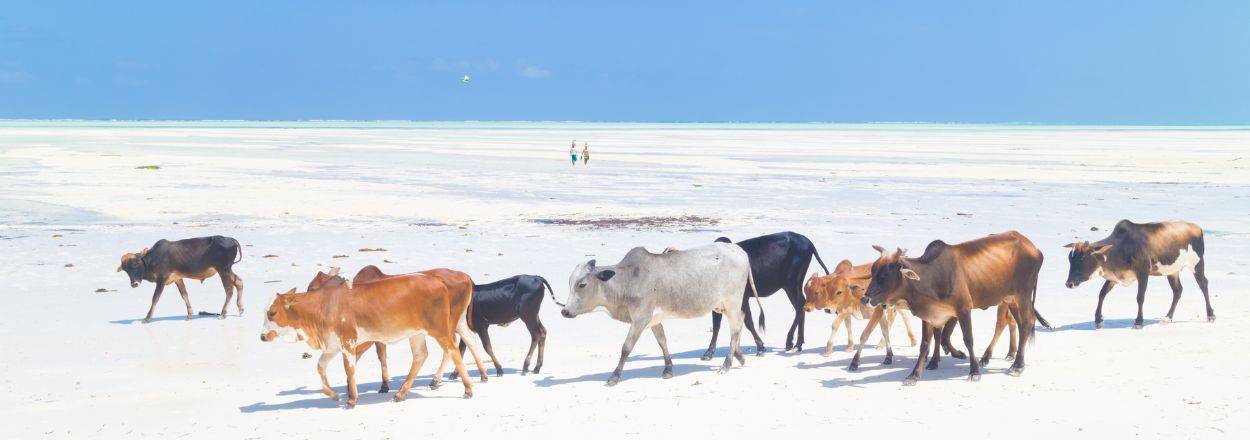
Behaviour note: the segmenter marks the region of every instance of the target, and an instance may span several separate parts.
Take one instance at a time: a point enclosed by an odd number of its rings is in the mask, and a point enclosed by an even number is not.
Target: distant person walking
[[[575,166],[578,159],[576,148],[576,144],[575,139],[571,144],[569,152],[571,160],[571,166]]]
[[[582,153],[582,157],[583,163],[584,165],[588,165],[588,162],[590,157],[590,153],[588,147],[588,142],[584,142]]]

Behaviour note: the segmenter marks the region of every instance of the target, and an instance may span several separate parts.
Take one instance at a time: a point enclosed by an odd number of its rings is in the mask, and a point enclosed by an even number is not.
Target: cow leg
[[[873,308],[873,313],[870,317],[867,325],[861,334],[861,338],[859,346],[848,367],[848,371],[857,371],[859,367],[859,363],[863,348],[868,338],[871,336],[874,326],[880,323],[882,330],[886,333],[888,341],[888,330],[884,318],[885,314],[884,309],[880,307]],[[892,362],[892,355],[887,344],[887,360],[886,364]]]
[[[376,343],[375,346],[376,355],[379,361],[381,372],[381,384],[378,393],[385,393],[389,392],[389,383],[390,379],[387,362],[387,345],[384,343]]]
[[[847,345],[844,351],[848,353],[854,351],[855,351],[855,343],[853,339],[852,318],[848,312],[846,320],[846,331],[848,339]]]
[[[791,348],[790,337],[793,334],[797,336],[794,346],[795,352],[801,352],[805,339],[805,313],[803,309],[805,299],[802,288],[803,282],[803,275],[801,272],[796,278],[794,284],[785,289],[786,293],[795,311],[795,318],[790,331],[787,336],[786,345],[787,352]]]
[[[193,316],[193,311],[189,301],[189,296],[184,283],[181,279],[174,282],[186,306],[186,320],[191,320]],[[227,302],[229,299],[227,297]]]
[[[236,306],[240,316],[242,316],[244,311],[243,304],[243,282],[241,278],[236,273],[231,272],[232,277],[235,290]]]
[[[1009,331],[1009,336],[1010,336],[1008,352],[1004,360],[1014,360],[1018,350],[1018,326],[1016,321],[1008,306],[1008,313],[1005,315],[1009,318],[1005,324],[1006,327]]]
[[[326,367],[330,361],[339,353],[335,352],[323,352],[320,356],[317,363],[317,370],[321,381],[322,391],[325,395],[332,399],[337,400],[339,396],[336,392],[331,389],[329,385],[326,373]]]
[[[756,354],[758,356],[763,356],[767,350],[762,339],[758,333],[754,322],[751,316],[751,310],[749,306],[749,302],[747,297],[744,297],[743,301],[742,310],[744,314],[745,326],[747,330],[751,333],[756,344],[757,349]]]
[[[714,357],[714,353],[716,346],[722,318],[723,314],[716,312],[712,312],[712,336],[708,348],[700,358],[705,361],[710,360]]]
[[[1179,274],[1167,275],[1167,279],[1173,292],[1173,299],[1166,317],[1166,321],[1172,321],[1174,312],[1181,296],[1183,289],[1180,281]]]
[[[929,339],[934,339],[934,350],[933,359],[929,359],[929,365],[925,365],[925,370],[934,370],[938,369],[938,365],[941,360],[941,346],[943,346],[943,335],[946,331],[944,326],[929,325],[933,327],[933,331],[929,337]],[[929,322],[925,322],[925,324],[929,324]]]
[[[1141,329],[1144,325],[1143,313],[1145,294],[1147,288],[1149,273],[1138,273],[1138,291],[1137,296],[1138,312],[1134,324],[1133,329]]]
[[[142,322],[146,324],[150,322],[155,308],[159,300],[164,288],[166,280],[165,278],[158,278],[156,282],[156,287],[152,299],[151,305],[149,310]]]
[[[542,325],[536,314],[531,318],[522,318],[531,336],[531,343],[524,362],[522,374],[526,374],[529,370],[531,358],[537,348],[538,351],[538,359],[533,371],[537,374],[543,365],[543,350],[545,343],[546,330]]]
[[[964,343],[967,353],[974,353],[974,347],[971,318],[971,310],[963,310],[958,315],[958,320]],[[968,381],[979,381],[981,376],[979,368],[979,363],[974,360],[970,360],[970,369]]]
[[[917,346],[917,340],[913,332],[910,322],[907,318],[907,316],[900,311],[897,316],[899,316],[904,325],[910,344],[910,346]],[[893,321],[893,318],[890,320]]]
[[[1215,315],[1209,299],[1208,280],[1205,274],[1205,261],[1204,257],[1199,257],[1201,258],[1194,268],[1194,276],[1197,283],[1204,296],[1207,318],[1208,322],[1215,322]]]
[[[1025,358],[1024,353],[1027,341],[1032,335],[1034,325],[1034,315],[1031,303],[1026,303],[1022,305],[1014,304],[1011,307],[1011,312],[1018,328],[1020,335],[1020,339],[1016,351],[1016,357],[1011,368],[1009,368],[1008,373],[1013,376],[1018,376],[1022,373],[1025,366]]]
[[[923,371],[922,367],[925,363],[929,350],[930,341],[935,333],[933,326],[923,321],[921,322],[922,334],[919,352],[917,361],[911,373],[903,381],[903,386],[914,386],[922,376]],[[934,349],[938,348],[935,344]]]
[[[958,359],[966,359],[966,354],[960,351],[953,346],[951,342],[951,337],[957,323],[957,318],[951,318],[946,324],[942,332],[942,346],[946,353],[952,357]]]
[[[629,332],[622,346],[620,358],[616,368],[606,383],[606,386],[614,386],[619,382],[623,367],[627,359],[643,330],[647,327],[645,322],[640,319],[636,319],[631,325]],[[646,314],[648,320],[651,314]]]
[[[651,327],[651,329],[664,356],[665,368],[662,373],[661,377],[665,379],[673,378],[673,364],[667,344],[665,333],[662,324],[658,323]]]
[[[482,355],[477,343],[473,341],[474,332],[469,329],[466,320],[461,320],[457,325],[455,329],[455,334],[460,336],[462,342],[466,345],[474,359],[475,365],[479,373],[482,382],[488,382],[488,375],[486,369],[482,363]],[[496,361],[497,368],[501,373],[502,369]],[[440,371],[436,374],[441,375],[442,371],[440,366]],[[460,356],[458,349],[456,355]],[[455,336],[452,337],[454,343]]]
[[[983,367],[988,366],[989,361],[992,357],[992,353],[995,346],[1000,337],[1003,330],[1008,324],[1008,320],[1007,316],[1009,313],[1007,304],[1000,304],[997,308],[997,316],[993,336],[984,353],[980,360],[980,365]],[[1013,336],[1013,344],[1015,338]]]
[[[464,354],[465,356],[467,346],[463,338],[461,338],[458,344],[458,350],[463,358]],[[459,377],[457,371],[453,371],[449,373],[448,380],[458,380]],[[436,374],[436,376],[441,376],[442,371],[445,369],[446,363],[445,361],[440,364],[439,370]],[[433,389],[434,385],[432,382],[431,386]]]
[[[450,356],[465,388],[464,398],[471,398],[473,394],[471,381],[468,377],[466,370],[459,352],[456,347],[454,336],[448,335],[437,339],[444,352],[444,358]],[[476,351],[475,345],[470,340],[468,343],[470,350]],[[484,368],[481,367],[479,362],[479,368],[482,374],[483,380],[486,377]]]
[[[732,366],[733,359],[737,358],[742,365],[746,363],[741,353],[740,346],[742,328],[744,323],[744,316],[738,316],[735,312],[734,314],[726,313],[726,318],[729,319],[730,331],[731,331],[730,348],[725,360],[718,372],[722,374],[727,373]]]
[[[221,280],[225,294],[225,298],[221,312],[218,317],[220,319],[225,319],[227,314],[227,309],[234,294],[234,283],[232,275],[228,272],[220,272],[219,270],[218,275]],[[188,304],[188,309],[190,309],[189,302]]]
[[[409,338],[409,343],[412,354],[412,361],[409,372],[397,393],[393,397],[393,401],[398,402],[404,400],[421,367],[428,357],[425,335],[419,335]]]
[[[482,342],[483,347],[490,358],[496,370],[496,376],[503,376],[503,369],[501,364],[493,352],[493,347],[490,341],[488,330],[489,326],[483,326],[478,334]],[[464,339],[462,336],[462,344]]]
[[[882,363],[884,365],[888,365],[892,364],[892,359],[893,355],[891,343],[889,338],[890,332],[890,322],[878,319],[878,323],[881,328],[883,335],[884,346],[886,351],[886,355]],[[868,335],[862,335],[859,349],[860,351],[871,332],[873,322],[870,320],[868,327],[866,327],[865,332]],[[874,316],[881,316],[874,313]],[[883,310],[881,314],[885,314]]]
[[[1104,284],[1100,291],[1097,305],[1095,313],[1095,328],[1100,330],[1103,326],[1103,317],[1102,310],[1105,297],[1114,286],[1114,283],[1108,280],[1104,282]]]
[[[348,397],[346,403],[346,408],[353,408],[358,401],[358,391],[355,376],[355,361],[356,359],[354,353],[347,352],[343,352],[342,356],[344,368],[347,377],[348,389]]]
[[[838,330],[846,316],[846,314],[840,314],[835,317],[831,327],[831,332],[822,356],[828,357],[832,354],[835,337]]]
[[[883,328],[887,329],[878,342],[877,346],[880,348],[885,346],[888,333],[888,329],[892,327],[893,322],[897,315],[896,310],[890,310],[890,311],[882,313],[882,319],[879,321],[883,324]],[[872,334],[873,325],[865,326],[865,333]],[[861,338],[861,345],[865,344],[867,339]],[[873,315],[877,314],[876,310],[884,308],[878,307],[874,309]]]

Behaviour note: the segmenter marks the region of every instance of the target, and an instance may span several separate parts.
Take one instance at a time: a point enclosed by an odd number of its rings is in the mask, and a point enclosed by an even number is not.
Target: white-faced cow
[[[597,266],[595,260],[576,266],[570,277],[570,293],[568,302],[561,312],[564,317],[571,318],[603,307],[613,319],[632,324],[622,347],[619,362],[606,385],[612,386],[619,382],[624,364],[641,333],[648,328],[652,330],[664,355],[665,367],[661,377],[672,378],[672,363],[661,321],[671,318],[696,318],[714,311],[724,314],[729,320],[731,332],[730,350],[719,372],[727,372],[736,357],[741,364],[745,362],[740,350],[740,340],[744,314],[741,310],[741,293],[745,287],[755,292],[747,254],[739,247],[731,244],[716,243],[691,249],[654,254],[641,247],[633,248],[617,265]]]
[[[144,323],[150,322],[155,308],[166,285],[173,284],[177,286],[186,306],[187,319],[191,320],[193,312],[183,279],[204,280],[216,274],[220,276],[226,296],[219,318],[224,319],[232,296],[237,292],[236,306],[239,314],[243,313],[242,297],[243,283],[240,277],[232,271],[232,266],[242,260],[242,251],[237,239],[223,236],[212,236],[171,241],[160,239],[150,249],[146,248],[138,253],[125,253],[116,272],[126,272],[132,288],[137,288],[142,281],[152,282],[156,285],[149,310],[144,319]]]
[[[970,311],[974,308],[984,309],[1006,303],[1017,324],[1020,337],[1014,362],[1008,372],[1014,376],[1022,373],[1025,365],[1025,347],[1035,325],[1033,306],[1038,276],[1043,260],[1041,252],[1023,235],[1014,230],[950,246],[939,240],[930,243],[921,258],[905,258],[905,251],[888,252],[880,246],[873,246],[881,255],[872,267],[872,279],[863,300],[870,305],[889,304],[902,300],[906,301],[911,312],[924,322],[920,352],[914,369],[904,381],[904,385],[914,385],[919,378],[935,331],[942,328],[953,318],[958,320],[968,354],[974,353]],[[980,380],[979,362],[971,361],[969,380]]]
[[[795,312],[795,318],[786,335],[785,350],[795,349],[801,352],[804,341],[805,316],[803,309],[805,299],[802,287],[813,256],[827,275],[829,271],[821,259],[813,244],[806,236],[793,232],[787,231],[748,239],[735,243],[747,253],[750,261],[752,276],[758,288],[758,296],[767,297],[779,290],[784,290]],[[751,292],[744,291],[741,300],[741,307],[744,312],[746,327],[755,340],[758,356],[766,350],[763,341],[754,328],[748,303]],[[702,358],[709,361],[714,353],[720,326],[721,314],[712,313],[713,332],[709,346]],[[731,243],[730,238],[720,237],[715,242]],[[762,328],[764,316],[761,309],[760,319]]]
[[[1214,322],[1215,316],[1210,302],[1207,279],[1204,272],[1205,264],[1203,231],[1197,224],[1180,221],[1138,224],[1122,219],[1108,237],[1100,241],[1071,243],[1065,246],[1071,249],[1069,256],[1070,269],[1066,287],[1073,288],[1097,275],[1106,280],[1101,289],[1095,314],[1095,327],[1101,329],[1103,320],[1102,309],[1104,298],[1116,283],[1127,286],[1136,280],[1138,309],[1134,329],[1143,327],[1143,306],[1148,277],[1163,276],[1167,278],[1173,292],[1173,299],[1166,318],[1171,321],[1182,292],[1180,277],[1182,271],[1189,270],[1193,272],[1196,281],[1204,296],[1208,322]]]

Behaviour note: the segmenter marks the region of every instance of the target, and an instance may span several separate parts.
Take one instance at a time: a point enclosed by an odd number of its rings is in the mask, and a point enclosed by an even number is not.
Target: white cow
[[[744,365],[744,358],[740,350],[740,335],[744,318],[741,301],[743,288],[748,285],[758,301],[747,255],[737,244],[716,243],[687,250],[669,250],[662,254],[654,254],[641,247],[634,248],[615,266],[596,266],[595,260],[576,266],[570,277],[570,293],[567,305],[560,311],[564,317],[571,318],[603,307],[612,318],[632,324],[622,348],[620,360],[607,385],[611,386],[619,382],[624,364],[638,338],[645,329],[651,328],[663,352],[665,363],[663,378],[672,378],[672,364],[661,321],[670,318],[696,318],[705,316],[714,311],[725,315],[731,326],[730,352],[719,372],[724,373],[730,368],[735,357]]]

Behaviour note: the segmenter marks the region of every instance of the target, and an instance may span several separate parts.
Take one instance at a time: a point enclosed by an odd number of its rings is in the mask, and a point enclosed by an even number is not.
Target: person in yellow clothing
[[[589,159],[590,155],[588,147],[588,142],[584,142],[583,146],[582,155],[583,164],[587,166]]]

